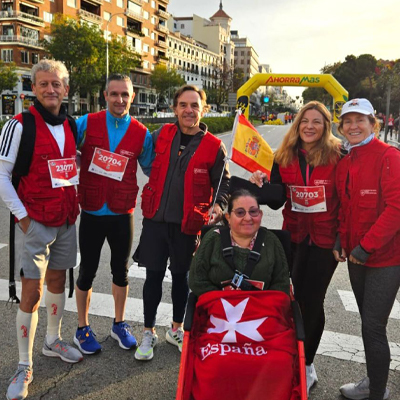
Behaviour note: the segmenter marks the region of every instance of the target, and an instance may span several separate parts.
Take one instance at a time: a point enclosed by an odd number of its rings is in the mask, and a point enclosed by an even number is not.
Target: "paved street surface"
[[[113,303],[110,286],[109,249],[107,244],[103,250],[99,271],[94,284],[90,319],[91,325],[103,347],[102,353],[95,356],[86,356],[83,362],[73,365],[43,356],[41,350],[45,333],[46,312],[44,306],[39,309],[39,321],[34,350],[34,379],[29,391],[29,399],[58,400],[84,399],[109,400],[113,399],[130,400],[153,400],[174,399],[179,368],[180,354],[176,348],[165,341],[165,332],[171,319],[170,280],[167,275],[164,285],[165,290],[157,319],[157,329],[160,340],[153,360],[149,362],[140,362],[134,359],[134,352],[122,350],[110,336],[113,313]],[[311,392],[310,400],[344,400],[339,394],[338,388],[345,383],[365,377],[365,363],[360,330],[360,321],[348,278],[346,267],[343,263],[338,268],[328,292],[326,302],[326,330],[315,362],[319,382]],[[18,356],[15,335],[15,318],[17,306],[8,307],[8,241],[9,215],[3,203],[0,203],[0,314],[1,318],[0,341],[0,399],[4,398],[9,378],[15,370]],[[392,360],[388,386],[391,391],[390,400],[400,400],[400,304],[396,302],[388,326],[388,331],[392,349]],[[130,286],[126,317],[137,338],[141,339],[142,323],[142,291],[144,270],[134,265],[130,271]],[[63,337],[71,342],[77,326],[76,306],[74,299],[68,299],[63,324]],[[282,126],[260,126],[259,131],[275,150],[288,127]],[[272,228],[280,228],[282,222],[281,211],[275,211],[265,208],[263,225]],[[135,218],[135,230],[134,249],[138,243],[141,227],[140,198]],[[231,174],[247,178],[249,173],[231,163]],[[225,143],[229,145],[230,135],[221,135]],[[140,174],[139,182],[142,186],[146,179]]]

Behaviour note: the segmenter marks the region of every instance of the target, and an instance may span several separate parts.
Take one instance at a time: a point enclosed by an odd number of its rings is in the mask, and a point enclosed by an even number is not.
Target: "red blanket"
[[[241,291],[231,291],[227,292],[215,291],[200,296],[192,329],[185,386],[186,398],[197,400],[263,400],[295,400],[300,398],[298,390],[299,381],[297,347],[291,312],[289,295],[276,291],[247,292]]]

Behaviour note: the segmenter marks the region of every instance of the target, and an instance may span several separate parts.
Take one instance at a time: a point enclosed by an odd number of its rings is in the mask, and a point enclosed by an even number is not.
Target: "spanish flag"
[[[251,172],[259,170],[267,174],[269,180],[273,163],[273,152],[268,144],[246,118],[239,111],[235,121],[233,132],[233,140],[230,160]]]

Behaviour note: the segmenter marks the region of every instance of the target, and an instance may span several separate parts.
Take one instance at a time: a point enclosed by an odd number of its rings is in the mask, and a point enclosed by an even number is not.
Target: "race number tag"
[[[327,211],[325,191],[325,186],[290,186],[291,199],[292,205],[292,211],[307,213],[311,213],[322,212]]]
[[[76,163],[74,158],[65,158],[67,159],[48,160],[48,164],[49,168],[52,185],[52,188],[66,187],[67,186],[78,185],[79,181]]]
[[[95,149],[91,163],[89,167],[89,171],[93,173],[107,177],[115,180],[122,181],[129,158],[103,149],[95,148]]]

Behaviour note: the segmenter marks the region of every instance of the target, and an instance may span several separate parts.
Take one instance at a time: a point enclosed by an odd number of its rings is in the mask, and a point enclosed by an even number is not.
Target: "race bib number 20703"
[[[325,191],[325,186],[290,186],[290,190],[292,206],[292,211],[307,213],[311,213],[322,212],[327,211]]]

